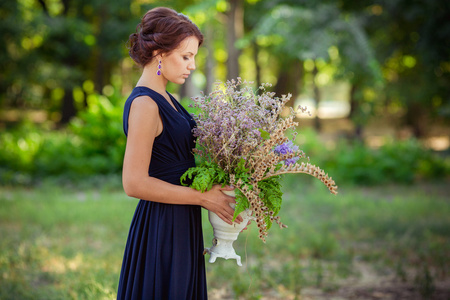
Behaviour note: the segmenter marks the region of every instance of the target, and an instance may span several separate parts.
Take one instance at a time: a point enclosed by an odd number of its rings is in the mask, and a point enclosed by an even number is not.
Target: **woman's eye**
[[[182,57],[185,59],[183,60],[189,60],[189,57],[187,56]]]

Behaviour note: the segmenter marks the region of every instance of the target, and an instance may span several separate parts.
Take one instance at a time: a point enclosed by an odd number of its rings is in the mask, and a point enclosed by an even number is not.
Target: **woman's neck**
[[[150,88],[164,96],[166,95],[166,91],[167,81],[164,77],[156,74],[157,69],[157,65],[155,63],[151,63],[144,67],[143,72],[141,76],[136,85],[137,86],[144,86]]]

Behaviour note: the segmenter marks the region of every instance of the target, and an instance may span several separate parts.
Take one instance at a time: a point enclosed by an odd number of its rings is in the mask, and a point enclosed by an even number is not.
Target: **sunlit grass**
[[[52,189],[23,191],[19,190],[1,190],[0,232],[2,237],[0,244],[0,271],[3,279],[0,289],[0,299],[112,299],[116,293],[119,269],[129,224],[137,202],[127,199],[122,192],[70,191],[54,188]]]
[[[338,196],[333,196],[317,182],[295,182],[298,177],[292,176],[285,180],[285,191],[283,209],[280,214],[283,222],[290,227],[286,229],[271,228],[266,245],[257,239],[257,229],[250,226],[249,230],[241,235],[235,246],[237,252],[245,258],[246,266],[241,270],[237,270],[233,262],[223,261],[208,266],[210,285],[219,291],[223,286],[246,299],[250,299],[261,293],[265,295],[269,291],[283,299],[293,299],[301,294],[303,288],[312,287],[327,291],[338,289],[342,285],[361,276],[359,265],[369,265],[379,277],[393,278],[399,282],[408,282],[415,286],[417,293],[428,296],[432,293],[435,283],[448,279],[450,244],[450,205],[444,185],[428,186],[388,186],[368,188],[341,187]]]
[[[284,188],[284,205],[281,213],[282,221],[290,227],[286,229],[271,228],[266,245],[257,238],[257,227],[251,225],[235,243],[235,249],[242,258],[244,266],[239,268],[234,261],[218,259],[214,264],[207,263],[208,288],[211,299],[293,299],[309,287],[325,292],[333,291],[362,275],[359,265],[367,265],[380,276],[410,283],[423,295],[431,294],[437,282],[448,279],[450,244],[450,205],[445,185],[390,186],[366,188],[340,186],[338,197],[330,195],[323,186],[313,181],[294,182],[298,177],[286,177]],[[123,251],[129,226],[137,201],[129,198],[119,189],[72,188],[68,189],[47,186],[28,190],[21,188],[0,188],[0,299],[115,299]],[[211,246],[212,230],[204,213],[204,227],[205,247]]]

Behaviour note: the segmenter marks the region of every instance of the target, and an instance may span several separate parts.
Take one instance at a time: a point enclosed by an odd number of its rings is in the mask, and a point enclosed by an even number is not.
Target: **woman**
[[[160,7],[150,10],[145,14],[137,28],[137,32],[130,36],[130,55],[135,62],[143,68],[142,75],[125,104],[123,123],[127,141],[123,165],[123,186],[127,195],[140,199],[133,217],[125,250],[118,290],[118,299],[207,299],[201,218],[201,207],[213,211],[228,223],[232,224],[233,211],[228,204],[235,202],[234,198],[224,195],[220,190],[232,190],[232,187],[214,186],[210,191],[203,193],[180,185],[180,176],[189,168],[195,166],[192,150],[195,146],[191,130],[196,125],[193,119],[171,94],[165,91],[168,81],[181,85],[195,68],[195,57],[199,47],[203,41],[203,37],[198,28],[185,16],[167,8]]]

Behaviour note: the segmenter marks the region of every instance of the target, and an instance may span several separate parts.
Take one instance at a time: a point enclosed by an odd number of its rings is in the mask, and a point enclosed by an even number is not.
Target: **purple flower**
[[[241,86],[241,81],[237,82],[228,82],[223,86],[219,83],[211,94],[193,98],[194,103],[193,107],[198,109],[199,112],[195,118],[198,127],[192,132],[197,139],[196,143],[209,157],[210,161],[217,163],[221,168],[233,170],[240,158],[245,157],[254,151],[265,140],[261,135],[260,129],[270,134],[277,128],[277,115],[273,115],[274,104],[278,105],[279,100],[274,99],[274,94],[263,91],[257,95],[250,86]]]
[[[292,157],[294,158],[289,158],[285,160],[285,165],[289,165],[288,166],[292,164],[295,164],[298,159],[299,161],[299,157]]]
[[[292,140],[277,146],[274,148],[274,152],[280,155],[284,155],[286,154],[295,152],[299,150],[298,146],[293,144]]]
[[[289,141],[287,142],[277,146],[274,148],[274,152],[279,155],[285,155],[291,153],[297,152],[299,149],[297,145],[294,145],[292,141]],[[299,157],[292,157],[294,158],[289,158],[284,161],[285,165],[288,165],[295,164],[298,159],[299,161]]]

